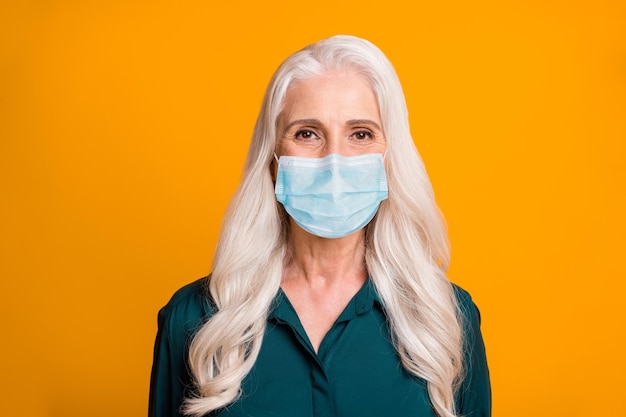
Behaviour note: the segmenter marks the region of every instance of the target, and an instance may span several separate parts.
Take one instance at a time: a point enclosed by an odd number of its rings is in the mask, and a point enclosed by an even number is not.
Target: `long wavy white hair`
[[[276,143],[276,124],[287,90],[294,81],[305,80],[332,71],[352,68],[365,76],[376,96],[387,144],[387,167],[389,198],[381,204],[377,214],[366,228],[366,262],[368,273],[385,306],[391,332],[401,363],[407,371],[426,381],[432,406],[440,417],[456,417],[454,396],[462,375],[462,342],[457,305],[452,286],[446,275],[449,259],[449,248],[445,224],[434,199],[433,191],[423,164],[411,137],[405,100],[401,85],[391,63],[375,45],[357,37],[341,35],[322,40],[291,55],[278,68],[267,89],[254,131],[241,182],[230,204],[223,222],[208,286],[208,296],[218,311],[197,331],[190,348],[189,363],[197,391],[196,396],[186,399],[183,408],[187,415],[200,416],[231,403],[239,397],[243,378],[249,373],[259,353],[271,304],[280,286],[289,229],[287,214],[276,200],[270,167]]]

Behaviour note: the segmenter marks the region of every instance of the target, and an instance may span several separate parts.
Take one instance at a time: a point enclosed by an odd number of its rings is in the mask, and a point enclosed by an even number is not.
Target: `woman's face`
[[[352,156],[371,153],[385,154],[386,142],[382,128],[377,100],[365,77],[352,70],[342,72],[332,72],[319,77],[295,83],[288,89],[285,99],[283,109],[279,116],[277,126],[277,155],[319,158],[331,154],[339,154],[343,156]]]

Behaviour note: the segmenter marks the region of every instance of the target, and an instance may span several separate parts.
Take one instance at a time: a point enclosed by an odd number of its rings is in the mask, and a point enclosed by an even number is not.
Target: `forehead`
[[[321,116],[334,114],[338,116],[344,115],[359,118],[369,117],[379,119],[378,101],[374,92],[365,76],[354,70],[347,70],[330,72],[303,80],[294,81],[287,90],[283,104],[280,116],[289,118],[307,115],[309,117],[317,115]]]

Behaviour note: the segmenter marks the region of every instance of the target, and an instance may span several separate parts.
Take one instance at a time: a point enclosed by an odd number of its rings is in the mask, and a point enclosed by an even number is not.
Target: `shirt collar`
[[[337,320],[337,322],[350,320],[358,315],[364,314],[371,310],[374,304],[378,304],[379,308],[383,308],[382,302],[369,276],[363,285],[348,304]],[[272,304],[268,317],[270,319],[291,323],[299,320],[296,312],[283,290],[279,289]]]

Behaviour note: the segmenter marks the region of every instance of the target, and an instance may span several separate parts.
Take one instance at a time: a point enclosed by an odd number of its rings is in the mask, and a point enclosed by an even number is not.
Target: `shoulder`
[[[474,344],[476,338],[481,338],[481,315],[480,311],[469,292],[455,284],[452,283],[457,302],[457,312],[463,332],[465,343],[470,345]]]
[[[459,286],[453,284],[454,291],[457,299],[458,310],[463,332],[463,377],[461,386],[457,394],[457,407],[461,415],[480,417],[491,416],[491,396],[490,379],[484,343],[480,327],[481,323],[480,313],[470,294]]]
[[[211,316],[212,310],[206,290],[207,276],[188,284],[176,291],[165,306],[158,312],[158,330],[155,342],[150,388],[149,415],[160,417],[181,415],[178,411],[183,401],[187,388],[193,385],[193,379],[188,369],[187,359],[189,355],[189,347],[195,333]]]
[[[182,305],[187,305],[202,302],[205,296],[207,281],[209,277],[206,276],[183,286],[174,293],[164,308],[174,309],[178,308]]]
[[[458,307],[463,317],[468,320],[472,322],[475,320],[480,324],[480,313],[469,292],[459,286],[455,284],[452,284],[453,288],[456,298]]]
[[[170,331],[184,331],[188,335],[195,332],[199,326],[203,324],[213,314],[214,310],[209,299],[206,285],[209,277],[203,277],[182,287],[175,292],[168,302],[159,312],[159,325],[170,329]]]

